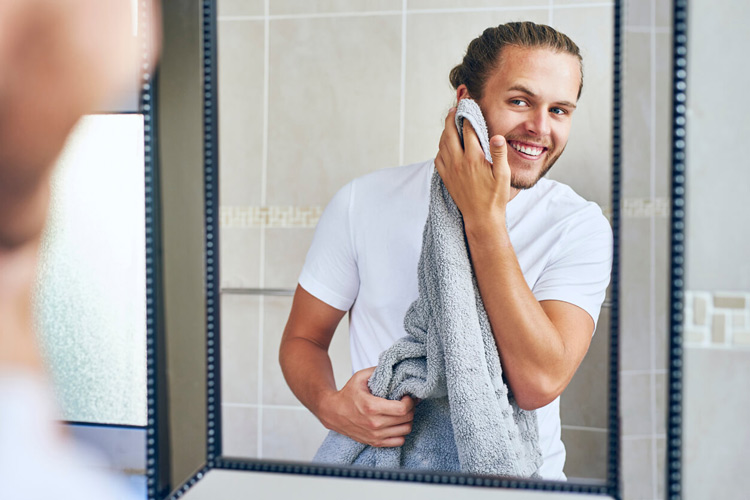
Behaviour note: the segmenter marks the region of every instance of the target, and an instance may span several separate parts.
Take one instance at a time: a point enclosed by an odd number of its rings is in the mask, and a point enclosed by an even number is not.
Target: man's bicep
[[[582,308],[571,303],[557,300],[543,300],[540,304],[545,313],[560,334],[565,345],[566,357],[572,370],[570,377],[583,359],[589,347],[594,329],[594,321],[590,314]]]
[[[327,350],[337,326],[347,312],[336,308],[319,299],[305,290],[302,286],[298,285],[294,297],[289,317],[282,339],[282,344],[293,339],[303,339],[311,342]]]
[[[594,219],[596,230],[586,224],[577,227],[566,236],[567,244],[550,259],[541,275],[533,285],[532,291],[538,301],[559,301],[574,306],[587,313],[593,321],[591,335],[598,319],[602,304],[606,296],[606,290],[610,280],[613,250],[611,229],[605,218]]]

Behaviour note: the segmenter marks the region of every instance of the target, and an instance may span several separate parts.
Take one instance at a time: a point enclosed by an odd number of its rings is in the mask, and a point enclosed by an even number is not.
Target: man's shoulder
[[[358,177],[351,181],[350,186],[353,198],[360,201],[381,200],[391,197],[401,198],[405,195],[410,195],[418,197],[420,193],[429,193],[429,180],[432,174],[434,161],[431,159],[421,162],[402,166],[383,168]]]
[[[565,211],[592,210],[596,213],[596,208],[601,214],[601,209],[597,203],[588,200],[579,194],[570,186],[562,182],[542,177],[535,188],[539,188],[536,196],[547,204],[561,208],[568,209]]]
[[[531,202],[535,204],[541,213],[548,217],[560,220],[565,220],[575,223],[583,223],[610,230],[609,222],[604,214],[600,205],[581,196],[570,186],[561,182],[543,177],[531,191],[534,191]]]
[[[434,160],[432,159],[401,166],[381,168],[358,177],[351,182],[358,186],[391,186],[395,183],[413,181],[417,181],[432,171]]]

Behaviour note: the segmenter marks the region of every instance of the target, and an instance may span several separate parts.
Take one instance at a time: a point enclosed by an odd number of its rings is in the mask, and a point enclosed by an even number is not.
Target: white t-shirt
[[[419,164],[380,170],[356,179],[345,186],[333,197],[320,219],[299,280],[300,285],[312,295],[333,307],[350,313],[350,343],[353,371],[377,365],[379,354],[406,333],[402,323],[407,309],[418,296],[417,271],[422,242],[422,235],[428,212],[431,176],[434,170],[433,159]],[[588,312],[596,323],[609,281],[612,257],[612,233],[610,225],[597,205],[582,198],[566,185],[542,178],[533,188],[519,192],[506,207],[506,219],[511,241],[527,283],[537,300],[557,300],[572,303]],[[562,480],[566,452],[560,437],[559,397],[537,412],[541,448],[544,461],[540,473],[544,479]]]

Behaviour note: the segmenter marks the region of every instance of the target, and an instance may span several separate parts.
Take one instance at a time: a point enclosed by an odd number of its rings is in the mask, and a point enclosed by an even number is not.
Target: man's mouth
[[[549,148],[546,147],[532,144],[518,141],[511,141],[513,140],[507,142],[512,148],[526,157],[533,159],[537,158]]]

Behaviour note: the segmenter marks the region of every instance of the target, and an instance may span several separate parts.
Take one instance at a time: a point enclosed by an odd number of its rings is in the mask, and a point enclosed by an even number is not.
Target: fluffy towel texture
[[[538,470],[542,462],[535,411],[524,411],[517,406],[503,380],[498,353],[469,259],[461,215],[436,171],[432,178],[429,213],[423,234],[423,244],[418,269],[419,296],[406,313],[404,324],[408,334],[381,354],[378,365],[369,381],[370,390],[376,396],[396,400],[408,394],[423,400],[416,407],[412,431],[401,448],[373,448],[331,431],[316,454],[314,461],[319,462],[393,468],[427,469],[522,477],[539,477]],[[486,125],[476,102],[465,99],[459,103],[456,122],[461,136],[463,119],[468,120],[477,132],[489,160],[489,149]]]

